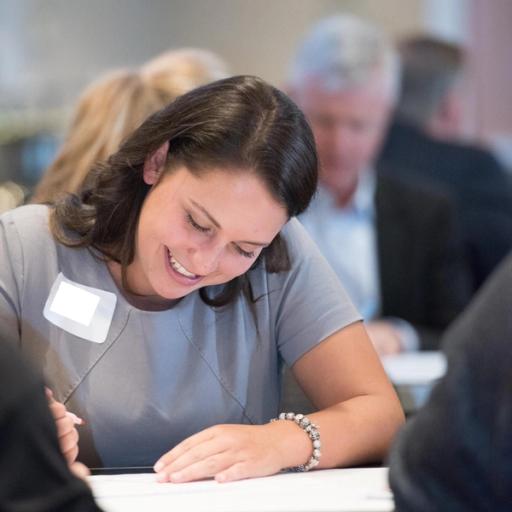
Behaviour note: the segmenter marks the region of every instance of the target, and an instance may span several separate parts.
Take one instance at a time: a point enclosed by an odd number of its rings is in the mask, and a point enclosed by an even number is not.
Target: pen
[[[68,411],[66,411],[66,415],[70,418],[71,418],[74,424],[77,425],[84,425],[85,421],[72,412]],[[45,387],[46,394],[50,402],[51,403],[56,401],[53,395],[53,392],[47,387]]]
[[[84,425],[85,423],[85,421],[81,418],[79,417],[75,414],[71,412],[67,411],[66,414],[66,415],[72,419],[75,425]]]

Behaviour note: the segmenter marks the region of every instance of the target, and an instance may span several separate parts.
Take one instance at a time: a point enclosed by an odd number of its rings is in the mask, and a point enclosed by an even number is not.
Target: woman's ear
[[[158,180],[165,166],[166,161],[169,148],[169,141],[167,141],[151,154],[147,156],[144,162],[143,175],[144,182],[149,185],[155,184]]]

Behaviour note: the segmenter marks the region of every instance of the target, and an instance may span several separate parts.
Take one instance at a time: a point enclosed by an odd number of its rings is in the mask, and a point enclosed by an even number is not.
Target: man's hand
[[[380,356],[396,354],[402,351],[399,332],[392,324],[392,323],[381,320],[379,321],[372,321],[365,324],[366,330],[370,338],[375,349]]]

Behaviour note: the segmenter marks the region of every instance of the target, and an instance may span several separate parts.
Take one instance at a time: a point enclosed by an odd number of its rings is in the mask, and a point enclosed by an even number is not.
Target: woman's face
[[[265,246],[269,245],[287,220],[287,212],[269,193],[257,177],[247,172],[237,173],[214,169],[197,178],[184,167],[180,167],[158,179],[158,172],[144,171],[145,182],[153,186],[142,207],[136,237],[136,250],[134,260],[127,268],[128,283],[133,292],[146,296],[157,296],[167,299],[178,299],[201,287],[225,283],[247,271]]]

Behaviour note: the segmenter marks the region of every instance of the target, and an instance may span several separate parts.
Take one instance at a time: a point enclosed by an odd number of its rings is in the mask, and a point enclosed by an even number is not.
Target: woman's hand
[[[84,479],[87,483],[87,477],[90,476],[90,472],[89,468],[82,463],[78,462],[74,462],[69,465],[70,469],[73,474],[79,478]]]
[[[284,436],[288,436],[291,428],[292,436],[297,433],[305,444],[301,447],[307,451],[302,459],[307,460],[309,438],[295,425],[281,425],[286,422],[275,422],[268,424],[255,426],[249,425],[218,425],[204,430],[186,439],[160,458],[154,466],[159,482],[184,482],[212,477],[219,482],[224,482],[253,477],[259,477],[274,474],[289,465],[290,455],[281,450],[286,443],[281,441]]]
[[[81,421],[74,415],[68,412],[65,405],[55,400],[51,391],[46,387],[46,393],[48,400],[50,409],[55,420],[57,429],[57,433],[61,450],[70,466],[74,462],[78,454],[78,441],[79,437],[77,429],[75,427],[77,421]]]

